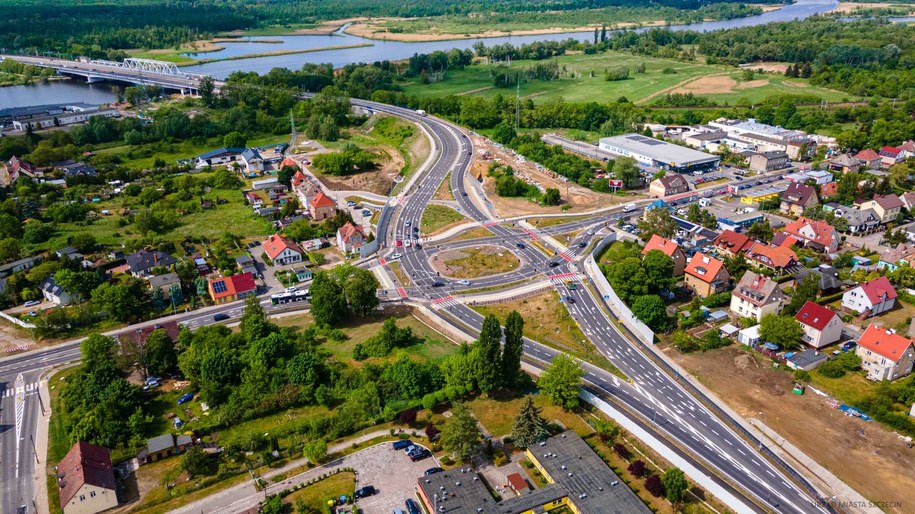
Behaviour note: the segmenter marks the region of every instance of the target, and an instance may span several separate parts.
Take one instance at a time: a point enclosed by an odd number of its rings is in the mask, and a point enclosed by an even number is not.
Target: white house
[[[858,341],[856,353],[862,360],[862,368],[867,374],[868,379],[877,381],[892,380],[908,375],[912,372],[915,361],[915,349],[911,340],[898,334],[893,330],[881,328],[875,324],[871,324]]]
[[[279,265],[286,265],[303,261],[304,252],[298,245],[286,237],[275,234],[270,236],[263,244],[265,251],[274,264]]]
[[[844,293],[842,299],[842,307],[857,312],[861,314],[866,313],[870,316],[874,316],[890,310],[894,307],[897,294],[895,290],[886,277],[878,277],[878,278],[860,285]]]
[[[737,335],[737,341],[742,344],[753,347],[760,342],[760,331],[761,325],[759,324],[740,330]]]
[[[55,282],[53,276],[48,276],[40,285],[40,289],[44,298],[48,301],[57,305],[68,305],[72,301],[70,294]]]
[[[802,341],[814,348],[819,349],[830,344],[838,342],[841,337],[842,331],[844,325],[837,313],[828,308],[811,301],[807,301],[795,317],[802,327],[803,332]]]
[[[730,310],[739,317],[749,317],[761,322],[763,315],[779,313],[785,301],[785,296],[773,279],[747,270],[732,292]]]
[[[343,253],[347,254],[356,250],[364,244],[366,239],[362,226],[348,222],[338,229],[336,238],[338,247]]]

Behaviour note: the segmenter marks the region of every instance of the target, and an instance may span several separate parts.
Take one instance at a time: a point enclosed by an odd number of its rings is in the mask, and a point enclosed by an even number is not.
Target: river
[[[200,54],[196,57],[203,59],[234,57],[251,54],[284,50],[302,50],[365,44],[372,46],[341,48],[303,53],[214,62],[181,68],[188,72],[210,74],[222,79],[235,71],[265,73],[278,66],[296,70],[306,63],[331,63],[335,68],[353,63],[405,59],[416,53],[429,53],[436,50],[469,49],[480,40],[488,46],[505,43],[516,45],[540,41],[574,39],[585,40],[593,39],[593,31],[550,34],[462,39],[426,42],[407,42],[372,40],[340,32],[330,35],[275,36],[249,38],[241,42],[220,43],[222,50]],[[83,101],[91,103],[101,103],[115,100],[115,93],[111,85],[95,84],[87,88],[77,80],[41,84],[0,88],[0,108],[57,103],[64,101]],[[836,0],[799,0],[795,3],[760,15],[729,20],[667,26],[668,30],[682,30],[709,31],[758,25],[773,22],[801,19],[833,9],[837,4]],[[258,40],[280,41],[276,43],[254,42]]]

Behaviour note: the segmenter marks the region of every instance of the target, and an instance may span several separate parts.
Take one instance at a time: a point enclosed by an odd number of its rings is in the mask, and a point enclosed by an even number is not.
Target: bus
[[[309,295],[309,291],[307,290],[302,290],[271,295],[271,301],[273,305],[284,304],[293,302],[306,301]]]

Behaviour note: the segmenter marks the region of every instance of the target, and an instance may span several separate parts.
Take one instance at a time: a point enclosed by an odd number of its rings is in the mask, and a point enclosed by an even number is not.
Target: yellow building
[[[741,203],[748,204],[760,203],[774,199],[780,199],[782,191],[772,188],[765,188],[765,189],[749,192],[741,198]]]

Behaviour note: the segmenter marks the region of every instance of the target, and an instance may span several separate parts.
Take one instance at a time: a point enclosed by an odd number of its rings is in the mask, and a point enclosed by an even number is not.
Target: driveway
[[[356,470],[357,478],[356,489],[370,484],[378,491],[376,495],[359,500],[356,505],[367,514],[390,514],[395,507],[405,511],[405,499],[410,498],[416,499],[415,490],[417,479],[422,476],[425,470],[439,465],[435,457],[413,462],[407,457],[404,451],[392,449],[392,443],[386,442],[353,455],[348,465]]]

